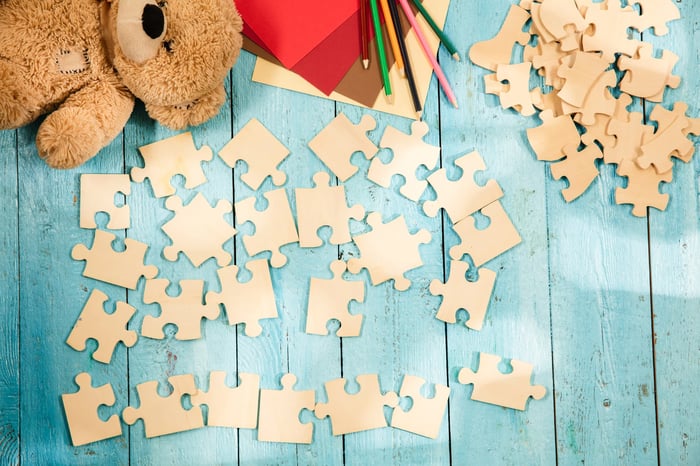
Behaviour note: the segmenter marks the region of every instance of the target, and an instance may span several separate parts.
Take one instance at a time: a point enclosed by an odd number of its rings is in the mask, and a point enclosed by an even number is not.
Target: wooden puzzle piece
[[[573,25],[576,31],[582,31],[586,28],[588,24],[584,19],[579,10],[577,5],[574,0],[542,0],[539,7],[539,16],[542,26],[558,41],[566,37],[569,33],[564,27],[568,25]]]
[[[428,182],[437,194],[436,200],[428,200],[423,203],[423,212],[430,217],[435,217],[440,208],[444,209],[453,224],[472,214],[487,205],[503,197],[503,191],[496,180],[490,179],[482,186],[477,184],[474,179],[476,172],[483,171],[487,168],[483,159],[477,151],[473,151],[456,159],[454,164],[462,170],[461,177],[453,181],[447,177],[447,170],[443,168],[431,174],[428,178]]]
[[[105,303],[109,299],[106,294],[98,290],[93,290],[66,341],[69,346],[77,351],[85,351],[87,339],[94,339],[99,345],[92,355],[92,358],[102,363],[109,364],[116,346],[119,342],[123,342],[126,347],[133,347],[137,340],[137,332],[127,329],[128,322],[137,310],[125,302],[117,302],[114,311],[110,313],[105,312]]]
[[[129,406],[122,411],[122,418],[127,424],[132,425],[139,419],[143,420],[145,428],[145,434],[147,438],[151,438],[200,428],[204,426],[202,413],[199,408],[183,409],[182,399],[184,395],[194,396],[197,392],[194,377],[191,373],[169,377],[168,381],[172,389],[169,395],[163,397],[158,394],[158,381],[150,381],[136,385],[140,406],[136,408]]]
[[[594,26],[584,33],[582,42],[584,52],[600,52],[607,63],[613,63],[616,54],[623,54],[631,57],[635,54],[641,42],[630,37],[627,30],[632,27],[639,28],[640,17],[632,7],[628,6],[622,7],[619,1],[607,1],[603,7],[588,8],[585,17],[586,22]]]
[[[81,243],[73,247],[71,255],[74,260],[85,260],[86,262],[83,272],[84,276],[134,290],[136,289],[138,280],[141,276],[152,278],[158,274],[158,268],[153,265],[144,265],[144,257],[149,246],[130,238],[124,239],[125,250],[117,252],[112,248],[112,244],[116,238],[114,234],[101,230],[95,230],[91,250]]]
[[[425,398],[421,393],[421,387],[426,384],[425,379],[411,375],[404,375],[399,394],[400,397],[411,397],[412,403],[410,410],[405,411],[398,405],[393,411],[391,421],[391,427],[400,429],[433,439],[438,437],[446,410],[450,391],[449,387],[439,384],[435,384],[435,395],[431,398]]]
[[[537,400],[545,397],[546,391],[544,386],[530,384],[534,365],[514,359],[509,360],[512,372],[504,374],[497,368],[502,359],[498,356],[481,352],[479,358],[478,372],[474,372],[469,368],[463,368],[459,371],[458,380],[462,385],[474,384],[471,399],[523,411],[530,396]]]
[[[260,405],[258,427],[258,441],[310,444],[313,436],[313,423],[301,423],[299,417],[303,409],[313,410],[315,405],[315,390],[293,390],[298,378],[293,374],[287,373],[281,377],[282,390],[273,390],[263,389],[260,393]]]
[[[478,267],[522,242],[519,234],[499,201],[496,201],[480,210],[481,214],[489,218],[490,222],[487,228],[480,230],[476,228],[476,219],[472,216],[467,217],[453,226],[454,232],[459,236],[461,243],[452,247],[449,253],[453,260],[461,259],[463,255],[469,254],[475,266]]]
[[[633,204],[632,215],[639,217],[647,217],[647,207],[653,207],[661,211],[665,210],[669,201],[669,194],[659,192],[659,184],[662,182],[671,182],[673,177],[673,170],[660,174],[652,167],[644,169],[640,168],[633,160],[623,160],[619,166],[617,172],[620,176],[624,176],[628,178],[627,186],[625,188],[617,187],[615,191],[615,200],[618,205],[623,204]]]
[[[642,169],[653,165],[658,173],[664,173],[673,169],[673,157],[679,158],[685,162],[689,161],[694,151],[694,144],[688,139],[686,130],[690,127],[691,122],[686,115],[688,108],[687,104],[683,102],[675,102],[672,112],[657,104],[650,114],[650,119],[658,122],[657,130],[641,147],[642,154],[637,158],[637,162]]]
[[[502,108],[506,109],[512,108],[520,113],[524,116],[530,116],[537,113],[533,103],[541,93],[540,89],[530,90],[529,83],[532,64],[528,62],[514,64],[498,65],[495,80],[492,74],[485,76],[486,93],[498,95]],[[507,81],[507,85],[501,84]]]
[[[619,84],[620,89],[624,92],[654,102],[662,102],[666,87],[677,88],[681,81],[680,77],[673,75],[672,71],[680,57],[669,50],[663,50],[661,58],[653,57],[653,45],[645,42],[639,48],[636,54],[633,58],[622,56],[618,59],[618,69],[626,71]]]
[[[248,262],[246,266],[252,276],[247,282],[239,282],[238,277],[239,267],[234,265],[219,269],[217,273],[221,292],[207,292],[206,299],[206,304],[222,304],[226,313],[229,325],[235,325],[239,323],[245,323],[245,334],[250,337],[255,337],[261,335],[262,329],[259,320],[279,317],[268,262],[265,258]]]
[[[130,227],[130,210],[129,205],[115,206],[115,195],[121,193],[126,196],[130,195],[131,187],[129,175],[123,174],[82,174],[80,178],[80,228],[92,229],[96,228],[95,215],[99,212],[106,212],[109,216],[108,229],[126,229]]]
[[[637,22],[637,28],[640,32],[650,28],[654,28],[654,34],[658,36],[666,35],[668,31],[667,23],[681,18],[681,13],[677,6],[673,0],[631,0],[627,3],[631,5],[638,4],[641,8],[641,14]]]
[[[331,421],[332,431],[334,436],[386,427],[387,423],[384,413],[384,406],[396,407],[398,403],[398,396],[392,391],[382,394],[377,374],[366,374],[355,377],[361,389],[355,394],[348,394],[345,389],[347,379],[343,378],[331,380],[324,384],[328,402],[316,404],[314,411],[317,418],[322,419],[329,415]]]
[[[570,116],[566,115],[555,117],[551,111],[547,110],[540,113],[542,124],[537,127],[527,129],[526,133],[529,142],[535,153],[538,160],[543,161],[554,161],[559,160],[564,157],[564,148],[571,145],[580,145],[580,136],[575,124]]]
[[[330,186],[330,176],[324,172],[317,172],[313,177],[315,188],[299,188],[295,189],[297,212],[297,219],[299,234],[299,243],[302,248],[322,246],[323,242],[318,235],[318,230],[323,226],[329,226],[333,229],[329,240],[331,244],[344,244],[351,241],[349,226],[349,219],[362,220],[365,214],[364,206],[358,204],[348,208],[346,197],[345,186]]]
[[[393,154],[391,161],[385,164],[378,158],[373,159],[369,167],[367,178],[382,187],[389,188],[394,175],[401,175],[405,180],[399,191],[404,197],[417,202],[427,187],[427,181],[418,179],[416,173],[419,167],[423,166],[430,170],[434,169],[439,160],[440,147],[426,143],[423,139],[427,134],[429,130],[427,123],[420,121],[414,121],[411,125],[411,134],[406,134],[391,126],[387,127],[380,142],[380,148],[390,148]]]
[[[177,261],[179,252],[183,252],[190,260],[195,267],[201,266],[207,259],[214,257],[220,267],[229,264],[232,259],[232,255],[223,249],[223,244],[232,238],[237,232],[224,216],[232,211],[232,204],[225,200],[219,200],[213,208],[202,193],[198,193],[189,204],[184,205],[182,200],[177,196],[171,196],[166,200],[165,207],[176,215],[163,225],[162,230],[172,239],[172,244],[163,248],[163,256],[170,261]]]
[[[367,160],[372,159],[378,151],[377,146],[367,137],[367,133],[376,127],[376,121],[369,115],[365,114],[356,126],[341,112],[337,117],[311,140],[308,145],[314,153],[318,156],[340,181],[345,182],[357,172],[358,168],[350,162],[352,155],[356,152],[363,152]]]
[[[243,243],[249,255],[253,256],[264,251],[271,251],[270,265],[276,268],[284,266],[287,262],[287,257],[281,252],[280,248],[285,245],[298,242],[299,238],[288,197],[284,189],[277,189],[263,194],[268,203],[267,209],[260,211],[255,208],[256,198],[251,197],[235,203],[235,208],[239,223],[252,222],[256,228],[254,234],[243,236]]]
[[[216,319],[220,311],[218,305],[212,303],[202,304],[203,298],[204,280],[183,280],[179,281],[180,293],[176,296],[171,296],[166,291],[171,282],[166,279],[146,280],[143,296],[144,304],[158,303],[162,313],[157,317],[150,315],[145,316],[142,323],[141,332],[143,336],[155,339],[164,339],[165,335],[163,329],[165,325],[172,324],[177,325],[176,340],[191,340],[201,338],[201,322],[203,318],[211,320]]]
[[[112,387],[109,383],[98,387],[93,387],[91,377],[88,373],[82,372],[75,377],[75,381],[79,388],[78,392],[61,395],[66,418],[70,433],[73,446],[79,446],[122,435],[122,430],[118,415],[112,415],[106,421],[102,420],[98,413],[98,408],[103,405],[108,406],[113,406],[115,402],[115,396]]]
[[[539,38],[537,39],[546,43],[555,42],[556,38],[549,32],[542,21],[541,16],[541,3],[535,3],[533,0],[530,4],[530,13],[532,21],[530,27],[531,32]]]
[[[570,146],[565,150],[566,156],[564,160],[554,163],[550,167],[551,172],[554,179],[558,180],[563,177],[567,178],[569,186],[561,191],[563,197],[567,202],[571,202],[582,195],[599,175],[599,171],[595,161],[603,158],[603,152],[594,144],[586,147],[579,152],[574,146]]]
[[[616,146],[616,137],[608,133],[610,121],[613,119],[624,121],[628,121],[629,115],[627,108],[633,101],[632,97],[622,92],[615,100],[616,104],[613,115],[605,115],[601,114],[595,115],[595,124],[582,124],[578,115],[574,119],[585,128],[585,132],[581,136],[581,142],[585,145],[590,145],[596,142],[600,144],[604,149],[604,153],[610,147]]]
[[[346,263],[340,259],[331,263],[330,268],[333,274],[333,279],[311,278],[309,290],[306,326],[306,334],[328,335],[327,323],[332,319],[338,320],[341,324],[336,334],[340,337],[348,337],[359,336],[364,316],[351,314],[347,311],[351,300],[363,303],[365,296],[365,286],[364,281],[345,281],[342,276],[346,269]]]
[[[583,107],[577,107],[562,100],[562,110],[564,114],[578,114],[576,119],[585,125],[591,125],[595,124],[596,116],[600,114],[607,115],[613,115],[617,105],[616,100],[612,95],[609,88],[614,87],[618,81],[614,71],[610,70],[602,74],[591,86]]]
[[[131,169],[131,179],[136,182],[142,182],[149,177],[155,197],[159,198],[175,194],[175,189],[171,184],[171,179],[176,175],[181,175],[185,177],[185,188],[192,189],[207,181],[201,166],[202,162],[211,160],[213,156],[212,150],[206,145],[197,150],[191,132],[187,132],[138,148],[145,162],[145,167],[135,167]]]
[[[193,406],[200,407],[207,404],[207,426],[253,429],[257,427],[257,420],[259,401],[260,378],[257,374],[239,373],[240,384],[233,389],[226,384],[226,371],[212,371],[209,375],[209,390],[205,392],[200,390],[190,398]]]
[[[404,217],[400,216],[384,224],[380,213],[374,212],[367,217],[368,224],[372,227],[372,231],[357,236],[353,238],[360,252],[360,258],[353,258],[348,261],[348,270],[355,275],[363,268],[368,269],[373,286],[394,279],[394,288],[399,291],[407,290],[412,283],[403,274],[424,264],[419,251],[419,244],[428,244],[431,240],[430,232],[424,229],[412,234],[408,231]]]
[[[552,42],[546,43],[539,39],[535,46],[527,46],[524,50],[524,60],[532,63],[533,68],[537,69],[539,74],[545,78],[545,84],[561,90],[564,80],[558,76],[558,70],[561,65],[562,59],[569,56],[569,52],[563,51],[559,42]]]
[[[447,282],[443,283],[436,278],[430,283],[429,290],[433,296],[442,296],[442,302],[437,312],[436,318],[448,323],[456,323],[456,314],[461,308],[469,313],[469,319],[464,323],[468,327],[475,330],[481,330],[486,313],[490,302],[496,279],[496,272],[485,268],[478,269],[478,280],[474,281],[467,280],[466,275],[470,264],[460,261],[452,260],[449,275]]]
[[[233,169],[238,161],[244,161],[248,168],[247,172],[241,175],[241,180],[254,190],[258,190],[266,178],[271,177],[273,184],[277,186],[283,185],[286,181],[286,174],[277,168],[287,157],[290,151],[258,120],[253,118],[225,145],[219,153],[220,158]]]
[[[639,112],[630,112],[627,116],[626,120],[622,120],[615,118],[610,119],[607,130],[610,135],[614,136],[614,143],[604,145],[604,159],[605,163],[619,164],[626,160],[636,160],[641,154],[641,147],[644,141],[649,139],[654,132],[654,128],[643,123],[643,114]]]
[[[561,78],[565,80],[562,89],[558,92],[558,96],[565,102],[574,107],[582,107],[586,104],[591,93],[594,85],[603,75],[609,66],[609,62],[602,58],[600,54],[577,51],[574,60],[572,64],[563,64],[558,68],[557,75]],[[611,86],[616,85],[616,81]]]
[[[531,15],[526,10],[516,5],[511,5],[506,18],[501,28],[495,37],[491,39],[475,43],[469,50],[469,57],[472,62],[484,68],[495,71],[499,64],[510,64],[514,45],[517,43],[524,46],[530,41],[530,34],[522,30]]]

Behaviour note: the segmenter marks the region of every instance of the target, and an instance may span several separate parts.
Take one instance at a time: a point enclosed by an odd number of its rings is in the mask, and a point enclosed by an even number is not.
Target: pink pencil
[[[449,101],[453,104],[455,108],[458,108],[457,100],[449,84],[445,75],[435,57],[435,54],[432,50],[410,7],[407,2],[407,0],[398,0],[413,30],[416,35],[426,56],[430,62],[439,82]]]

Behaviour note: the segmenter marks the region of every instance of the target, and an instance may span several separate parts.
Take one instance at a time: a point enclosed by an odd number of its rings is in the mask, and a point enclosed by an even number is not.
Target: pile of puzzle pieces
[[[78,243],[71,252],[73,259],[85,262],[83,276],[133,290],[144,276],[143,303],[160,305],[160,315],[144,315],[139,333],[129,327],[137,308],[118,301],[111,313],[106,309],[109,297],[98,289],[93,290],[66,341],[76,351],[84,351],[89,338],[99,343],[92,358],[108,365],[118,344],[133,347],[139,337],[165,339],[164,326],[176,325],[175,340],[201,339],[203,319],[217,320],[223,308],[229,325],[243,324],[247,337],[262,335],[261,320],[279,318],[270,269],[287,266],[289,260],[280,248],[291,244],[310,249],[324,244],[317,231],[325,225],[333,230],[327,242],[338,245],[355,242],[360,256],[330,263],[331,278],[309,277],[306,333],[328,335],[328,322],[339,321],[338,337],[360,337],[363,315],[349,313],[350,301],[364,302],[365,281],[344,279],[344,275],[367,269],[372,286],[392,281],[396,290],[405,291],[412,285],[405,273],[423,266],[419,246],[432,240],[427,229],[412,233],[402,215],[386,222],[378,211],[367,213],[363,205],[348,206],[344,184],[332,184],[330,174],[320,171],[313,176],[314,187],[295,187],[295,211],[283,186],[288,176],[278,168],[289,155],[288,149],[255,118],[221,149],[218,156],[232,168],[242,161],[248,166],[240,179],[256,192],[268,177],[276,187],[261,194],[268,200],[266,210],[257,210],[255,196],[234,203],[224,200],[211,201],[198,191],[188,203],[175,194],[171,181],[176,174],[185,176],[185,188],[193,190],[207,181],[201,164],[214,158],[209,146],[196,147],[191,133],[183,133],[139,148],[146,166],[133,168],[130,174],[86,174],[81,176],[80,227],[95,230],[91,247]],[[413,122],[410,135],[388,125],[377,147],[367,135],[377,124],[368,114],[356,125],[341,113],[311,140],[308,145],[342,183],[360,171],[349,159],[361,151],[370,162],[366,178],[388,189],[395,174],[404,177],[399,193],[418,203],[430,184],[437,198],[422,201],[422,211],[433,218],[443,209],[460,241],[449,250],[451,265],[448,280],[433,279],[428,291],[443,298],[435,317],[454,324],[458,310],[468,311],[467,328],[481,330],[495,283],[496,272],[481,266],[520,243],[522,239],[499,201],[505,193],[493,178],[480,186],[473,177],[487,167],[478,152],[467,153],[454,161],[462,176],[451,180],[445,168],[437,169],[441,149],[423,141],[429,130],[425,122]],[[184,256],[195,268],[213,258],[218,266],[218,291],[210,289],[204,280],[181,280],[177,297],[167,292],[171,280],[159,277],[158,267],[144,263],[149,246],[132,238],[123,239],[124,250],[115,249],[116,234],[97,228],[94,215],[104,211],[109,217],[106,229],[119,230],[131,228],[129,204],[116,205],[115,194],[130,195],[132,181],[141,182],[149,178],[153,193],[173,215],[160,227],[172,243],[161,250],[164,259],[175,262]],[[269,421],[268,416],[286,416],[297,423],[300,408],[330,414],[335,435],[357,431],[335,426],[344,422],[385,426],[380,402],[374,420],[356,417],[367,410],[351,410],[334,420],[333,406],[315,405],[313,392],[295,392],[293,375],[282,379],[283,391],[260,391],[259,439],[309,443],[311,425],[281,429],[266,426],[284,425],[282,420]],[[476,384],[472,398],[523,410],[528,396],[543,397],[544,390],[530,391],[531,366],[513,360],[514,373],[501,374],[488,356],[482,356],[482,369],[476,376],[463,370],[459,381]],[[78,375],[77,382],[82,390],[63,399],[74,442],[85,434],[91,442],[121,433],[118,420],[100,421],[95,410],[99,404],[113,405],[115,396],[108,385],[92,389],[89,374]],[[184,410],[176,396],[162,400],[157,394],[157,381],[137,386],[142,408],[125,410],[122,417],[128,424],[143,416],[148,437],[203,426],[200,411]],[[213,373],[209,393],[197,392],[192,375],[172,377],[173,394],[189,394],[194,404],[220,403],[223,417],[240,392],[245,393],[246,421],[234,422],[233,427],[256,427],[258,392],[226,388],[223,373]],[[449,390],[442,386],[433,402],[439,405],[415,403],[408,416],[396,410],[391,425],[435,438]],[[239,226],[252,221],[256,230],[241,241],[251,259],[244,265],[253,277],[244,283],[224,246],[238,231],[227,217],[235,211]],[[422,387],[423,380],[407,375],[399,396],[410,396]],[[351,236],[349,220],[365,221],[372,230]],[[343,391],[344,380],[326,383],[329,399]],[[428,434],[411,416],[434,417]],[[502,390],[478,389],[478,382],[487,379],[502,386]],[[474,215],[479,212],[491,221],[486,228],[478,229]],[[242,387],[256,385],[257,376],[241,374]],[[392,158],[386,163],[376,156],[381,148],[391,150]],[[374,402],[382,399],[375,376],[373,384]],[[479,278],[474,281],[470,263],[463,259],[468,254]],[[416,175],[421,166],[430,171],[423,180]],[[219,412],[209,405],[209,425]],[[269,251],[270,261],[255,256]],[[177,420],[172,414],[173,409],[183,415]],[[353,399],[366,402],[364,395]]]
[[[316,390],[296,390],[297,376],[288,373],[281,377],[281,389],[260,389],[260,378],[258,374],[238,373],[240,383],[235,387],[228,386],[226,372],[214,371],[209,374],[208,390],[200,389],[191,373],[168,377],[171,390],[166,397],[158,393],[158,381],[149,381],[136,385],[140,406],[128,406],[121,413],[122,420],[129,426],[143,419],[146,438],[151,438],[210,426],[232,428],[257,429],[258,441],[308,444],[312,442],[314,423],[299,421],[303,410],[313,411],[318,419],[330,418],[332,434],[336,436],[381,428],[389,426],[434,439],[438,437],[447,406],[450,387],[434,383],[434,396],[427,398],[420,394],[426,380],[412,375],[404,375],[399,393],[382,391],[377,374],[357,375],[356,380],[360,388],[354,395],[346,392],[347,379],[339,378],[324,383],[327,402],[317,402]],[[544,386],[530,385],[533,365],[517,360],[511,360],[512,373],[504,374],[499,371],[500,357],[481,352],[478,371],[462,368],[457,379],[461,384],[475,384],[471,399],[524,411],[528,398],[542,399],[546,392]],[[83,372],[76,376],[77,392],[61,395],[73,444],[79,446],[122,435],[122,426],[116,413],[105,420],[98,415],[99,406],[113,406],[117,401],[110,383],[94,388],[90,374]],[[399,397],[412,399],[408,411],[399,406]],[[393,408],[390,425],[386,420],[384,406]],[[184,396],[189,396],[191,407],[185,410],[183,403]],[[207,406],[206,423],[201,408]]]
[[[468,53],[472,62],[496,73],[485,76],[485,92],[497,95],[503,108],[511,108],[525,116],[532,116],[539,110],[541,126],[527,130],[527,137],[538,160],[552,162],[550,168],[554,179],[566,178],[569,186],[561,191],[568,203],[582,195],[599,175],[598,161],[616,165],[616,174],[627,178],[626,187],[615,189],[616,204],[632,204],[632,215],[644,217],[649,206],[664,211],[669,201],[669,195],[660,192],[660,184],[672,182],[674,159],[689,163],[694,153],[694,146],[688,136],[700,134],[700,119],[687,116],[688,105],[677,101],[670,110],[662,105],[667,88],[678,88],[681,79],[671,73],[679,57],[667,49],[657,54],[651,44],[639,40],[629,33],[630,28],[641,33],[653,29],[656,36],[668,33],[667,23],[680,17],[680,12],[672,0],[629,0],[624,8],[619,0],[596,2],[589,0],[522,0],[519,5],[512,5],[500,31],[492,39],[474,44]],[[635,100],[642,100],[648,109],[657,102],[648,116],[657,125],[649,124],[642,113],[627,110]],[[530,78],[536,71],[550,92],[530,88]],[[523,46],[522,62],[511,64],[516,44]],[[529,21],[529,31],[524,30]]]

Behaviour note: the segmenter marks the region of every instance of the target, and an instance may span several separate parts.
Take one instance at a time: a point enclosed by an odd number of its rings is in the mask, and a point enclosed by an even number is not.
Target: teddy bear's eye
[[[170,40],[166,41],[163,41],[162,46],[163,44],[163,48],[169,53],[172,53],[172,41],[168,41]]]

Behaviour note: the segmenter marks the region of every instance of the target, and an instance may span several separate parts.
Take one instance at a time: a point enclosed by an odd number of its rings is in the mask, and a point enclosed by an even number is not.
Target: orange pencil
[[[398,71],[403,78],[405,76],[404,65],[393,21],[387,0],[380,0],[380,3],[392,51]]]

